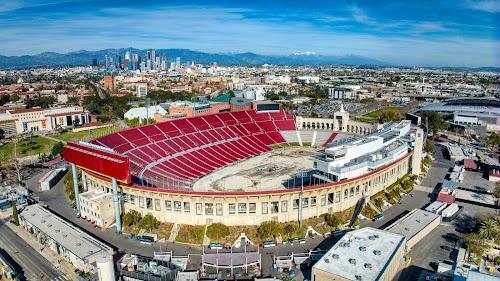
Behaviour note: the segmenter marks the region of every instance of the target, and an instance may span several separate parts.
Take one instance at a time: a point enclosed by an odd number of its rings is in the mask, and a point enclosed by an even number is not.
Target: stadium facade
[[[486,131],[500,131],[500,100],[493,98],[458,98],[456,99],[450,99],[443,102],[428,104],[418,109],[417,112],[421,112],[430,111],[437,112],[452,123],[467,126],[481,126],[486,128]]]
[[[408,173],[419,174],[420,168],[423,133],[421,129],[411,127],[408,121],[389,125],[380,131],[375,131],[363,137],[359,136],[331,142],[316,158],[315,167],[311,167],[311,176],[318,180],[313,184],[263,190],[241,191],[196,190],[192,188],[194,182],[211,173],[252,157],[269,153],[274,145],[287,143],[284,136],[297,130],[295,115],[280,110],[227,112],[210,115],[184,118],[131,129],[115,133],[97,139],[90,143],[68,143],[63,149],[64,158],[72,165],[74,171],[81,168],[82,180],[85,191],[95,189],[113,193],[117,227],[120,232],[120,214],[134,209],[144,215],[150,213],[161,221],[183,224],[200,225],[221,222],[227,225],[255,225],[272,220],[283,222],[309,218],[330,212],[338,212],[354,206],[361,199],[377,193]],[[348,120],[337,120],[336,128],[328,142],[338,133],[347,131]],[[340,118],[349,118],[343,112]],[[79,179],[75,177],[74,182],[77,186]]]

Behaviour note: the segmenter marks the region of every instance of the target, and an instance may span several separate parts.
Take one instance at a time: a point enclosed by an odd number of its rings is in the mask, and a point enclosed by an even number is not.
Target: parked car
[[[460,239],[460,237],[454,233],[448,233],[444,235],[443,238],[448,239],[454,241],[456,241]]]
[[[378,221],[383,219],[384,217],[384,215],[382,214],[378,214],[380,215],[376,215],[373,219],[373,221]]]
[[[340,236],[344,234],[344,230],[334,230],[336,231],[331,232],[331,236],[334,237]]]
[[[141,244],[150,245],[153,243],[154,243],[154,238],[149,236],[139,236],[137,239]]]
[[[276,246],[276,242],[273,240],[267,240],[269,241],[264,241],[263,243],[263,247],[265,248],[274,247]]]
[[[453,248],[447,245],[445,245],[441,246],[442,249],[448,251],[452,251],[453,249]]]
[[[213,243],[209,244],[209,249],[216,250],[222,250],[223,248],[222,244],[220,243]]]

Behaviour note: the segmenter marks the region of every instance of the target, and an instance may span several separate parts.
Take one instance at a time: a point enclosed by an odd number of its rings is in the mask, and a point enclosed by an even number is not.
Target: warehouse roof
[[[79,258],[84,261],[88,258],[98,253],[113,253],[113,249],[107,245],[97,240],[61,218],[39,205],[29,205],[20,213],[20,217],[42,232]]]
[[[352,231],[346,234],[314,265],[314,269],[322,271],[350,280],[379,280],[389,264],[393,259],[395,255],[404,245],[406,240],[404,236],[373,228],[368,227]]]
[[[435,220],[440,218],[440,216],[436,214],[423,210],[419,209],[415,209],[385,229],[387,231],[403,235],[409,240],[412,238],[428,225]]]

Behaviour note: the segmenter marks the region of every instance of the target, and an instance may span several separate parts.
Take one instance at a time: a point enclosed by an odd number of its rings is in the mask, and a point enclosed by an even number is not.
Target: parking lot
[[[495,183],[489,181],[484,177],[482,172],[481,171],[477,172],[473,171],[465,171],[464,176],[463,182],[459,184],[459,188],[462,188],[474,191],[483,192],[494,192],[495,188]]]

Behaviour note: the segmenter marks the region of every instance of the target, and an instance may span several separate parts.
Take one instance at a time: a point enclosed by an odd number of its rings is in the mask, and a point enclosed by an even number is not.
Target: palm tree
[[[497,219],[493,218],[488,218],[481,223],[479,231],[480,235],[485,238],[490,239],[496,239],[500,232],[500,227],[499,222]]]

